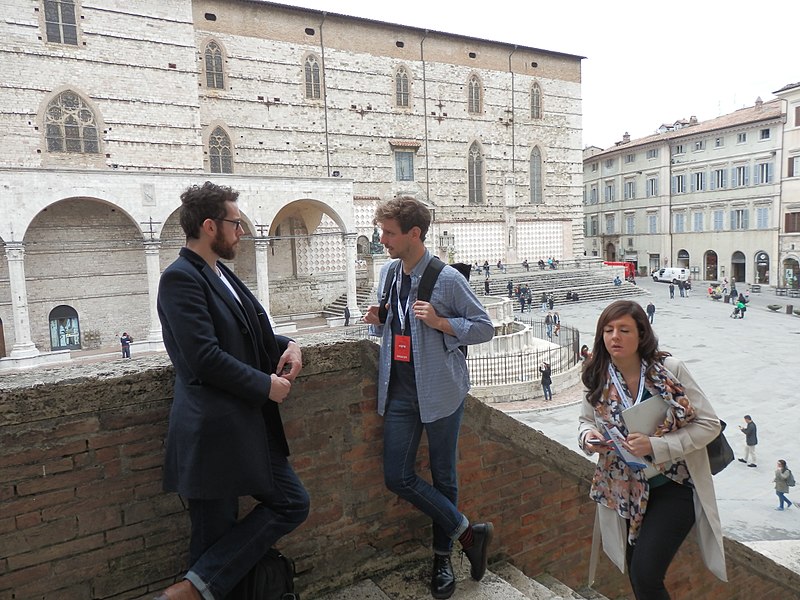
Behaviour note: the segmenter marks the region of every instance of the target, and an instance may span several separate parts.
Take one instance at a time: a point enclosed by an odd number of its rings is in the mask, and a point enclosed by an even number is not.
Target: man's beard
[[[236,253],[235,245],[227,242],[222,234],[222,229],[220,228],[211,243],[211,250],[219,257],[226,260],[234,260]]]

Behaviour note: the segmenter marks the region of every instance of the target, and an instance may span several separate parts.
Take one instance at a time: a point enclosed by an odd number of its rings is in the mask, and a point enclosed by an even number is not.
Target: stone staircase
[[[344,317],[344,309],[347,303],[347,296],[345,292],[322,310],[322,316],[326,318],[335,317]],[[357,304],[361,309],[363,313],[368,305],[375,303],[374,297],[373,288],[366,286],[360,286],[356,288]]]
[[[571,589],[556,579],[546,574],[531,578],[509,563],[503,562],[491,565],[481,583],[470,579],[468,561],[454,554],[453,565],[457,580],[457,586],[451,600],[607,600],[604,596],[588,588],[577,591]],[[429,587],[430,561],[409,563],[405,568],[363,580],[343,589],[321,596],[311,596],[307,600],[431,600]]]
[[[508,297],[507,285],[510,280],[515,288],[524,283],[530,288],[533,300],[532,307],[536,310],[540,304],[540,299],[543,292],[553,295],[556,306],[574,302],[566,300],[566,293],[570,291],[578,293],[580,302],[600,300],[611,300],[649,294],[648,291],[624,280],[620,286],[613,286],[613,272],[602,269],[589,267],[578,269],[573,268],[550,270],[532,269],[528,271],[520,270],[504,273],[493,270],[489,280],[490,295]],[[475,271],[470,279],[470,285],[477,295],[485,295],[483,273]],[[514,296],[515,310],[519,306]]]

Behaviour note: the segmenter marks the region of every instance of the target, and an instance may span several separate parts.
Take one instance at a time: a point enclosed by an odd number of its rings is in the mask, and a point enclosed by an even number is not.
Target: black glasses
[[[224,221],[235,225],[236,229],[240,229],[240,227],[243,231],[242,221],[240,219],[238,220],[232,220],[224,218],[218,218],[213,220]]]

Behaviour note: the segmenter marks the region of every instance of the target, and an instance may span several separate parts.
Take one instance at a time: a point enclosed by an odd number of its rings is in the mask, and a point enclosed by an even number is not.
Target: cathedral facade
[[[413,195],[432,209],[435,221],[427,241],[433,252],[446,259],[468,262],[537,260],[542,257],[570,258],[583,252],[580,56],[257,1],[149,0],[97,4],[73,0],[23,0],[10,4],[0,27],[0,53],[7,68],[4,94],[0,95],[0,125],[6,142],[0,150],[0,245],[6,260],[0,262],[0,357],[24,358],[55,351],[110,346],[123,331],[158,345],[161,334],[154,308],[159,276],[184,241],[176,218],[181,190],[207,180],[237,188],[247,233],[233,266],[276,316],[317,312],[344,293],[352,314],[358,314],[355,292],[373,231],[372,218],[376,204],[399,194]]]

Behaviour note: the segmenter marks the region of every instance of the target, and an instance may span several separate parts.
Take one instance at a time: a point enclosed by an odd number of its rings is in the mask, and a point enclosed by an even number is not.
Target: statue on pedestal
[[[384,247],[380,240],[380,235],[376,226],[374,228],[372,236],[372,240],[370,244],[370,253],[374,255],[375,254],[384,254]]]

